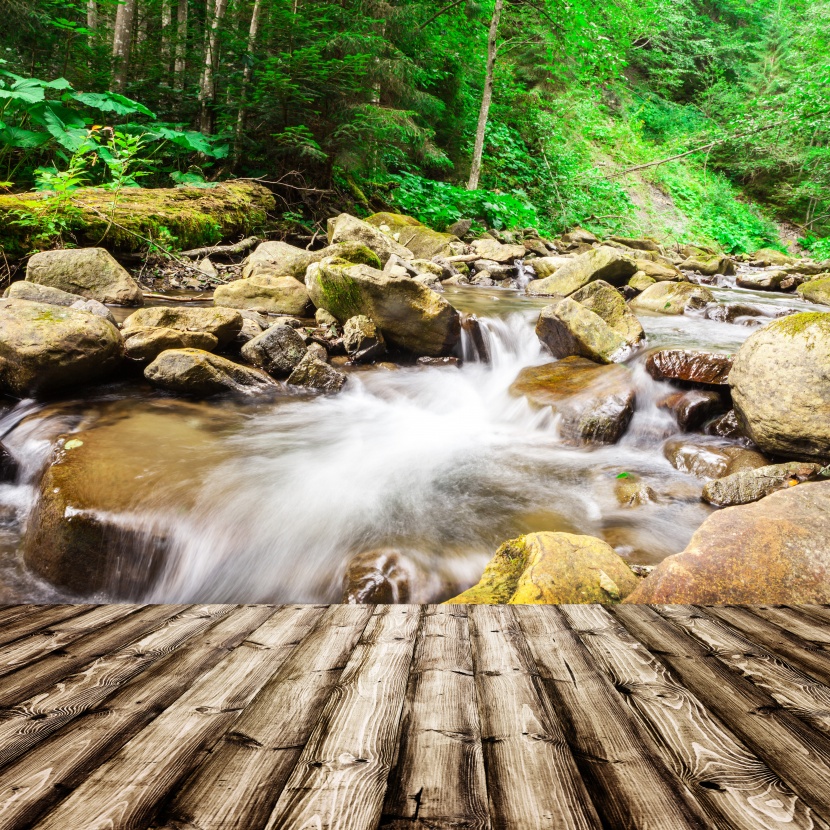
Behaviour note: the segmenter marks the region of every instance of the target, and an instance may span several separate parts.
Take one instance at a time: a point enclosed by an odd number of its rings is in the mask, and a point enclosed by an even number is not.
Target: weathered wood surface
[[[748,830],[774,828],[830,830],[830,609],[821,607],[559,606],[123,606],[0,607],[0,830],[287,830],[405,830],[506,830],[578,828],[612,830]]]

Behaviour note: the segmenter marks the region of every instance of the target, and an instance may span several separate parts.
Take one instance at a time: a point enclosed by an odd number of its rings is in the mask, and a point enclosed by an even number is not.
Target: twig
[[[418,30],[421,31],[433,22],[439,17],[448,11],[466,1],[464,0],[455,0],[441,9],[433,15],[425,22],[419,26]]]

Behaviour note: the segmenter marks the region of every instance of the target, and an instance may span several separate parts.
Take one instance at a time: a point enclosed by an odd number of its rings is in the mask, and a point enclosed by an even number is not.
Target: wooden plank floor
[[[558,606],[77,606],[0,607],[0,830],[232,830],[486,830],[618,830],[830,828],[830,607]]]

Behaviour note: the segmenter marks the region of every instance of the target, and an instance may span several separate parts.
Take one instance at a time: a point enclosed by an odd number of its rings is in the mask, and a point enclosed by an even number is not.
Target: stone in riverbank
[[[645,340],[645,333],[642,326],[637,318],[629,309],[620,292],[603,280],[595,280],[572,294],[569,298],[598,315],[616,332],[621,335],[629,346],[636,347]]]
[[[318,308],[325,308],[342,323],[355,315],[363,315],[375,321],[388,344],[417,355],[440,356],[452,352],[460,338],[460,315],[443,297],[409,277],[393,277],[364,265],[354,265],[338,258],[329,258],[310,266],[306,278],[306,285],[312,301]]]
[[[664,457],[678,470],[702,478],[717,479],[737,472],[759,468],[769,464],[769,460],[760,453],[741,446],[728,444],[724,441],[700,436],[673,438],[665,442],[663,449]]]
[[[309,351],[302,359],[288,378],[288,385],[304,387],[322,392],[332,393],[340,391],[348,379],[344,373],[340,372]]]
[[[709,254],[701,252],[689,257],[681,263],[679,267],[684,270],[688,270],[696,272],[706,276],[733,274],[735,273],[735,267],[733,261],[728,256],[721,254]]]
[[[630,347],[623,336],[608,325],[598,314],[569,298],[564,297],[544,308],[540,314],[536,327],[536,334],[554,357],[561,358],[573,355],[578,355],[600,363],[610,363],[623,361],[630,352]]]
[[[164,350],[144,371],[144,376],[151,383],[168,391],[201,397],[224,393],[255,394],[277,387],[276,382],[265,372],[238,364],[214,354],[194,348]]]
[[[384,355],[386,351],[386,347],[382,334],[373,321],[362,314],[348,319],[343,327],[343,344],[348,355],[356,362],[366,362],[374,360]]]
[[[263,242],[244,260],[242,277],[246,279],[263,276],[272,277],[292,276],[302,283],[309,265],[330,256],[338,256],[355,264],[366,264],[380,269],[381,264],[377,255],[367,247],[356,242],[344,242],[314,251],[302,249],[281,241]]]
[[[650,286],[630,302],[630,307],[635,310],[640,310],[673,315],[683,314],[687,309],[700,309],[715,299],[711,291],[704,287],[684,282],[659,282]]]
[[[370,249],[379,257],[381,265],[385,265],[388,259],[394,254],[405,260],[411,260],[416,258],[413,252],[393,239],[378,228],[347,213],[342,213],[338,216],[329,219],[327,229],[329,245],[344,242],[358,243]]]
[[[789,276],[786,271],[779,270],[777,271],[763,271],[739,274],[736,280],[736,284],[740,287],[753,290],[762,291],[776,291],[781,290],[781,285]]]
[[[14,481],[18,473],[19,467],[15,459],[7,449],[0,442],[0,483]]]
[[[450,600],[449,604],[535,604],[608,603],[619,602],[636,588],[638,579],[625,562],[608,544],[595,537],[565,533],[541,532],[519,537],[502,545],[488,564],[481,579],[476,585]]]
[[[305,356],[307,352],[307,348],[304,338],[292,327],[285,325],[274,325],[251,340],[242,347],[241,354],[244,359],[272,375],[283,376],[290,374]]]
[[[22,300],[2,299],[0,303],[0,389],[20,397],[54,392],[105,379],[111,375],[121,362],[124,352],[123,341],[117,328],[105,319],[81,310]]]
[[[416,259],[430,260],[435,256],[448,256],[453,254],[453,246],[463,244],[459,238],[451,233],[443,233],[433,230],[412,217],[388,212],[380,212],[367,217],[366,223],[378,229],[411,252]]]
[[[208,351],[214,351],[218,346],[218,339],[212,334],[205,332],[193,332],[161,327],[150,327],[146,328],[133,328],[124,331],[124,338],[127,357],[142,362],[152,362],[161,352],[171,349],[193,348]]]
[[[770,465],[740,472],[708,482],[704,487],[702,496],[704,501],[720,507],[744,504],[756,501],[776,491],[818,478],[819,474],[822,469],[821,465],[801,462],[791,462],[783,464]]]
[[[213,302],[215,306],[237,309],[262,309],[267,313],[302,317],[307,315],[311,308],[309,297],[305,285],[292,276],[273,276],[259,275],[245,279],[235,280],[217,287],[214,292]]]
[[[830,306],[830,277],[817,279],[804,283],[797,288],[797,293],[804,299],[814,303]]]
[[[613,285],[622,285],[638,271],[634,260],[617,249],[606,246],[601,246],[590,250],[562,265],[549,277],[531,281],[527,287],[527,293],[536,296],[568,296],[594,280],[603,280]]]
[[[49,286],[23,280],[12,283],[4,293],[4,297],[66,307],[71,307],[76,301],[84,299],[80,295]]]
[[[631,603],[702,604],[825,604],[830,602],[830,525],[830,482],[804,484],[771,494],[759,502],[724,509],[711,515],[697,531],[684,551],[664,560],[625,601]]]
[[[728,407],[722,395],[715,391],[692,389],[693,390],[673,392],[657,402],[659,408],[666,409],[672,413],[677,421],[679,427],[685,432],[695,431],[707,421],[717,415],[724,412]]]
[[[123,323],[123,331],[135,328],[161,327],[193,332],[206,332],[216,336],[221,347],[230,344],[242,329],[242,317],[239,311],[220,307],[212,308],[190,308],[157,306],[142,309],[129,316]]]
[[[685,350],[660,350],[650,354],[646,361],[646,368],[651,377],[657,380],[668,380],[708,386],[722,386],[727,384],[733,361],[732,357],[726,354]]]
[[[143,293],[138,285],[124,268],[104,248],[79,248],[43,251],[36,254],[30,258],[27,265],[26,281],[55,288],[104,303],[128,306],[143,306]]]
[[[603,366],[581,357],[567,357],[557,362],[523,369],[510,388],[511,394],[526,397],[534,406],[548,406],[561,418],[559,426],[561,436],[564,441],[575,444],[594,443],[615,443],[625,432],[633,415],[635,399],[635,392],[630,371],[621,365]]]
[[[800,313],[777,320],[752,335],[740,348],[729,378],[735,410],[739,421],[750,438],[765,452],[786,457],[821,459],[830,459],[830,313]]]

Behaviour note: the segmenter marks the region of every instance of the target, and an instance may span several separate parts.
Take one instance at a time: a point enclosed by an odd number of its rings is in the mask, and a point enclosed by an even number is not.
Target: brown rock
[[[752,469],[765,466],[770,462],[760,453],[739,446],[729,445],[701,437],[695,439],[671,439],[664,444],[664,455],[674,467],[680,471],[702,478],[716,479],[743,470]]]
[[[686,432],[695,431],[705,422],[727,408],[723,398],[717,391],[693,390],[675,392],[658,401],[658,407],[669,410],[675,417],[680,428]]]
[[[169,349],[194,348],[206,351],[214,351],[218,346],[218,339],[212,334],[205,332],[192,332],[162,327],[140,327],[125,330],[124,335],[126,354],[131,359],[144,362],[149,362],[153,360],[162,352]]]
[[[682,350],[662,350],[649,354],[646,363],[646,369],[654,380],[668,380],[707,385],[726,385],[733,362],[733,358],[725,354]]]

